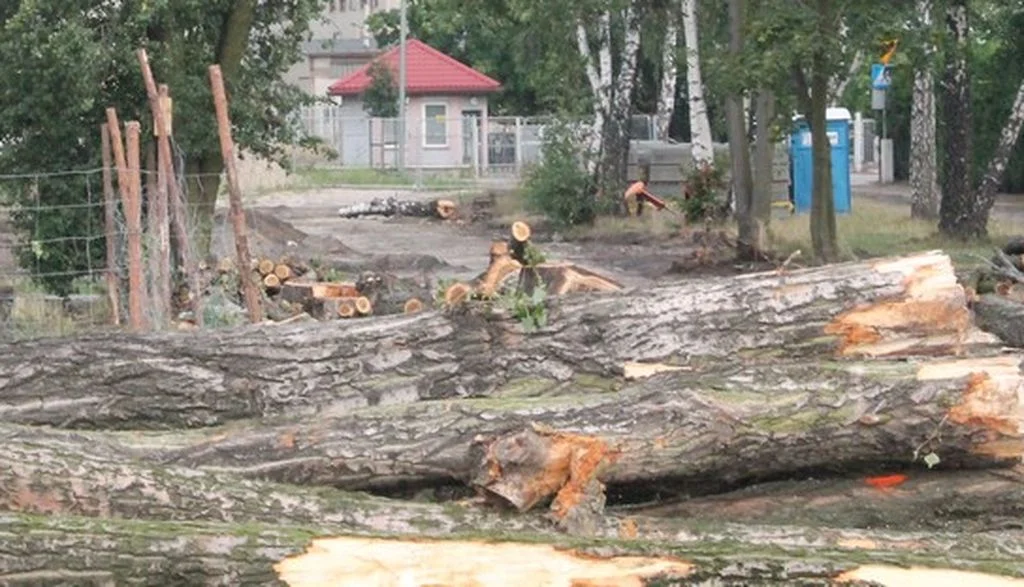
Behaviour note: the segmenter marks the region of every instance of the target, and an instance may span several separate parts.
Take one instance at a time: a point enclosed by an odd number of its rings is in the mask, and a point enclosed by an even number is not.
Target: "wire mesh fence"
[[[124,198],[116,185],[117,170],[97,168],[57,173],[0,175],[0,342],[35,338],[121,330],[131,325],[131,233]],[[180,175],[175,179],[181,190],[184,238],[169,227],[160,231],[156,202],[160,190],[157,173],[151,169],[138,169],[141,199],[139,249],[142,321],[145,330],[171,328],[185,320],[191,323],[243,322],[243,310],[227,300],[213,300],[197,307],[203,315],[196,317],[195,297],[183,259],[191,259],[193,273],[200,273],[210,263],[198,256],[202,249],[224,254],[234,248],[234,238],[225,212],[213,210],[217,198],[195,198],[195,192],[216,176]],[[160,261],[165,255],[168,259],[166,280]]]

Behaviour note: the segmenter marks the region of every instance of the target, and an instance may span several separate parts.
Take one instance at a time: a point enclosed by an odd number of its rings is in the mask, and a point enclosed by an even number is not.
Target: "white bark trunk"
[[[687,80],[692,157],[695,165],[704,163],[713,164],[713,149],[710,124],[704,95],[700,62],[697,20],[697,0],[682,0],[682,14],[684,30],[684,40],[686,47]]]
[[[997,191],[1007,164],[1024,126],[1024,80],[1022,80],[1017,92],[1013,106],[1006,122],[1003,127],[996,150],[988,166],[979,190],[981,205],[990,210],[994,202]]]
[[[666,29],[662,52],[662,75],[656,115],[657,121],[657,139],[667,141],[669,137],[669,129],[674,110],[678,74],[677,55],[678,29],[675,18],[674,11],[670,8],[667,15]]]
[[[612,74],[611,67],[610,28],[610,13],[604,11],[598,20],[598,34],[599,44],[596,59],[590,48],[586,27],[581,19],[577,25],[577,43],[580,54],[584,61],[586,74],[594,97],[593,109],[594,119],[589,133],[588,144],[590,155],[587,159],[588,171],[594,173],[600,156],[601,139],[604,134],[605,125],[611,108]]]
[[[613,106],[617,116],[625,116],[627,121],[631,112],[632,92],[636,76],[637,59],[640,46],[640,21],[636,17],[635,10],[631,2],[624,12],[624,20],[626,29],[621,63],[615,82]],[[609,47],[608,56],[609,61],[608,65],[609,77],[611,68],[610,55],[610,37],[606,46]]]
[[[933,72],[931,66],[936,47],[930,43],[925,46],[924,66],[915,72],[913,87],[911,125],[911,149],[909,179],[912,191],[912,217],[927,219],[937,218],[939,211],[939,197],[940,191],[938,183],[936,143],[936,103]],[[920,19],[921,30],[930,31],[932,24],[931,15],[933,0],[917,0],[917,9]]]

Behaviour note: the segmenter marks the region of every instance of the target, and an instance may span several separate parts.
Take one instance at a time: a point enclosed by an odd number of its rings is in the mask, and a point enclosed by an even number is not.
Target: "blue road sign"
[[[878,90],[883,90],[888,89],[891,85],[891,68],[883,64],[877,63],[872,65],[871,72],[872,88]]]

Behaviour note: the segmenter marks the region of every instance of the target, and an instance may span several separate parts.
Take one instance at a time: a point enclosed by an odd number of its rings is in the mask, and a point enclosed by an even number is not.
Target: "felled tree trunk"
[[[982,296],[974,303],[973,307],[977,322],[981,327],[999,337],[1006,345],[1017,348],[1024,348],[1024,304],[1017,300],[1008,299],[998,295],[991,294]]]
[[[445,220],[453,218],[457,212],[457,205],[452,200],[439,199],[422,201],[416,200],[400,200],[392,197],[386,198],[374,198],[370,202],[357,204],[340,208],[339,215],[344,218],[354,218],[364,216],[399,216],[429,218],[436,218]]]
[[[525,389],[510,397],[432,402],[320,413],[314,420],[305,417],[235,423],[207,431],[136,434],[82,433],[76,442],[113,460],[132,458],[152,463],[234,473],[247,478],[385,492],[470,482],[526,511],[569,486],[567,498],[594,478],[616,487],[615,491],[642,497],[653,482],[666,482],[694,494],[720,490],[733,484],[811,471],[877,470],[880,466],[920,466],[937,457],[941,468],[1003,466],[1020,462],[1020,356],[922,364],[813,363],[699,373],[675,372],[659,374],[618,393],[567,394],[559,397],[527,398]],[[21,427],[17,437],[30,445],[67,432]]]
[[[885,357],[956,354],[966,350],[988,349],[995,338],[976,329],[948,257],[937,252],[900,258],[839,265],[808,270],[693,281],[644,290],[550,299],[547,327],[527,335],[514,317],[474,304],[454,312],[430,312],[341,323],[253,326],[214,332],[98,335],[74,340],[40,340],[0,346],[0,421],[73,427],[156,428],[208,426],[246,418],[277,414],[303,415],[422,400],[608,389],[619,384],[630,367],[661,364],[707,368],[719,362],[777,362],[780,358]]]
[[[1013,469],[943,472],[916,469],[902,473],[894,473],[881,470],[851,479],[825,479],[786,481],[747,487],[730,493],[630,508],[613,508],[614,513],[690,520],[694,522],[725,522],[798,526],[919,530],[940,530],[954,528],[961,533],[1019,527],[1024,510],[1024,468]]]
[[[505,534],[502,542],[455,535],[446,540],[372,540],[322,528],[266,524],[227,525],[50,516],[0,515],[0,576],[6,585],[38,585],[46,581],[90,585],[170,583],[225,585],[305,585],[329,583],[341,587],[390,587],[401,574],[420,584],[438,584],[439,580],[476,578],[488,586],[503,587],[536,584],[568,584],[637,585],[655,567],[665,577],[702,585],[734,580],[745,584],[792,582],[796,577],[811,584],[869,584],[893,587],[928,581],[936,584],[1003,585],[1024,573],[1018,552],[1024,548],[1024,539],[1019,532],[979,533],[967,537],[946,532],[916,533],[739,527],[689,528],[683,523],[648,532],[649,523],[626,521],[617,532],[621,537],[588,549],[552,535],[546,539],[555,549],[538,545],[536,535]],[[530,570],[550,582],[520,582]],[[596,570],[616,567],[629,573],[594,575]],[[438,571],[449,567],[454,574],[438,577]]]

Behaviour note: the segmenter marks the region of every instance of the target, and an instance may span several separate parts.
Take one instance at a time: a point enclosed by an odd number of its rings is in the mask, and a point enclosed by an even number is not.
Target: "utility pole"
[[[398,154],[397,161],[399,171],[404,171],[405,167],[406,135],[406,38],[408,33],[407,10],[407,0],[400,0],[400,38],[399,71],[398,140]]]

